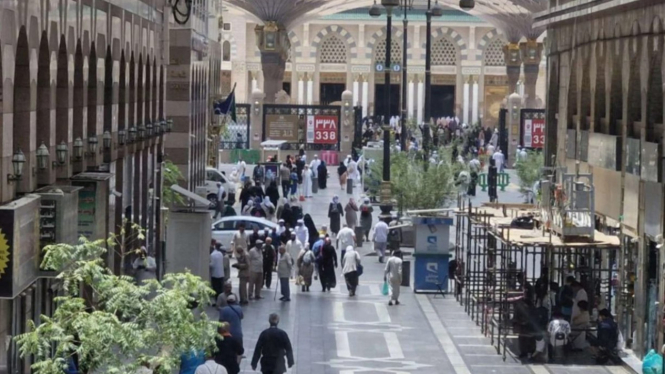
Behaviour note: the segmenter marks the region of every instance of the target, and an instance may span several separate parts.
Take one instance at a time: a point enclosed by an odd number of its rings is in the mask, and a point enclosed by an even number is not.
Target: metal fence
[[[220,142],[220,149],[226,150],[249,149],[249,144],[251,121],[250,116],[251,104],[236,104],[236,113],[237,121],[233,122],[229,121],[226,125],[226,127],[222,132]]]

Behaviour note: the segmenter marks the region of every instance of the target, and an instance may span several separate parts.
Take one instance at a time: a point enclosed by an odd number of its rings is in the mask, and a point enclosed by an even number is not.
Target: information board
[[[534,148],[543,149],[545,142],[545,118],[535,118],[531,119],[524,119],[523,146],[527,148]]]
[[[318,144],[338,144],[338,135],[339,125],[337,116],[319,115],[314,115],[312,116],[308,116],[307,121],[307,143]]]
[[[265,136],[266,140],[283,140],[289,142],[298,142],[298,115],[269,114],[265,116]]]

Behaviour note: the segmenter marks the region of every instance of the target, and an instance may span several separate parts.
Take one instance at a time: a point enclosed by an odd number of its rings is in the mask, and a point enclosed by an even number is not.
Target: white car
[[[228,196],[229,193],[235,193],[236,184],[229,181],[227,177],[218,170],[211,167],[207,167],[206,171],[205,190],[201,190],[200,195],[210,201],[210,208],[213,209],[217,206],[217,194],[218,190],[217,183],[220,182],[224,188]]]
[[[248,235],[252,233],[254,227],[258,227],[259,231],[262,231],[267,228],[271,230],[278,227],[277,223],[259,217],[245,216],[229,216],[216,221],[212,224],[212,238],[217,242],[222,244],[225,249],[229,250],[233,235],[237,232],[238,228],[241,223],[245,223],[245,229]]]

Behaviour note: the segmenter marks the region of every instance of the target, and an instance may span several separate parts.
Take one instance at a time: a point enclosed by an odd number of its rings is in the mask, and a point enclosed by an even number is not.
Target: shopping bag
[[[363,274],[364,269],[362,265],[360,264],[358,264],[357,267],[357,275],[360,276]]]
[[[389,293],[389,286],[387,282],[384,282],[382,286],[382,290],[381,291],[384,296],[387,296]]]
[[[663,374],[663,358],[652,349],[646,356],[643,361],[642,370],[643,374]]]

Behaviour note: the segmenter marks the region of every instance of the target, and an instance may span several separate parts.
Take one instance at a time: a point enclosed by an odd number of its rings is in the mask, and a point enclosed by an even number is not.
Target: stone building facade
[[[283,89],[288,93],[292,104],[328,104],[339,101],[344,90],[353,92],[353,106],[362,106],[364,116],[382,112],[383,90],[384,74],[377,65],[385,62],[386,38],[386,15],[375,19],[370,17],[365,7],[323,17],[288,30],[290,48],[283,81]],[[456,115],[468,123],[475,123],[482,118],[483,124],[496,125],[503,100],[510,94],[504,56],[504,48],[507,44],[499,30],[478,18],[458,11],[446,10],[442,18],[433,18],[432,31],[432,52],[433,116]],[[228,92],[235,83],[238,102],[250,102],[252,92],[257,89],[263,91],[263,77],[260,51],[256,46],[255,22],[240,13],[228,8],[225,12],[222,34],[222,93]],[[408,13],[407,50],[408,59],[407,92],[407,111],[410,118],[422,121],[424,102],[425,43],[426,26],[424,10],[415,10]],[[403,41],[403,13],[395,12],[393,22],[391,60],[401,68]],[[392,74],[392,98],[391,113],[395,115],[399,113],[401,70]],[[541,99],[545,95],[544,64],[537,82],[537,94]],[[524,87],[518,87],[517,92],[524,92]]]
[[[663,343],[663,311],[665,288],[663,267],[665,258],[663,243],[663,141],[665,128],[663,124],[663,66],[665,46],[663,34],[665,5],[646,2],[623,2],[612,0],[590,8],[588,1],[551,1],[549,12],[538,16],[536,25],[548,28],[546,48],[548,68],[546,161],[559,166],[567,166],[568,170],[593,173],[596,213],[602,217],[600,224],[607,229],[619,228],[622,239],[622,253],[617,262],[618,289],[617,294],[619,324],[630,346],[641,357],[653,347],[658,352]]]
[[[198,181],[204,170],[205,133],[202,129],[208,104],[208,89],[218,89],[219,84],[208,84],[206,71],[218,71],[221,66],[190,66],[188,74],[198,77],[188,88],[195,86],[197,125],[190,127],[176,116],[174,134],[184,129],[196,137],[198,144],[186,143],[190,154],[183,161],[166,132],[166,123],[165,94],[170,47],[169,42],[178,37],[174,22],[165,0],[117,1],[113,0],[0,1],[0,159],[0,282],[0,352],[0,373],[29,373],[29,360],[21,360],[10,338],[24,332],[28,322],[53,311],[53,298],[59,293],[52,275],[39,270],[42,245],[51,242],[76,242],[81,234],[93,239],[106,238],[110,232],[118,232],[125,219],[138,223],[148,230],[143,244],[159,257],[162,234],[160,229],[161,161],[172,155],[183,168],[188,179]],[[198,33],[202,44],[215,55],[221,54],[216,33],[212,42],[207,41],[208,12],[203,11],[218,2],[195,1],[191,23],[207,25]],[[111,251],[106,263],[118,273],[124,265],[119,256]]]

